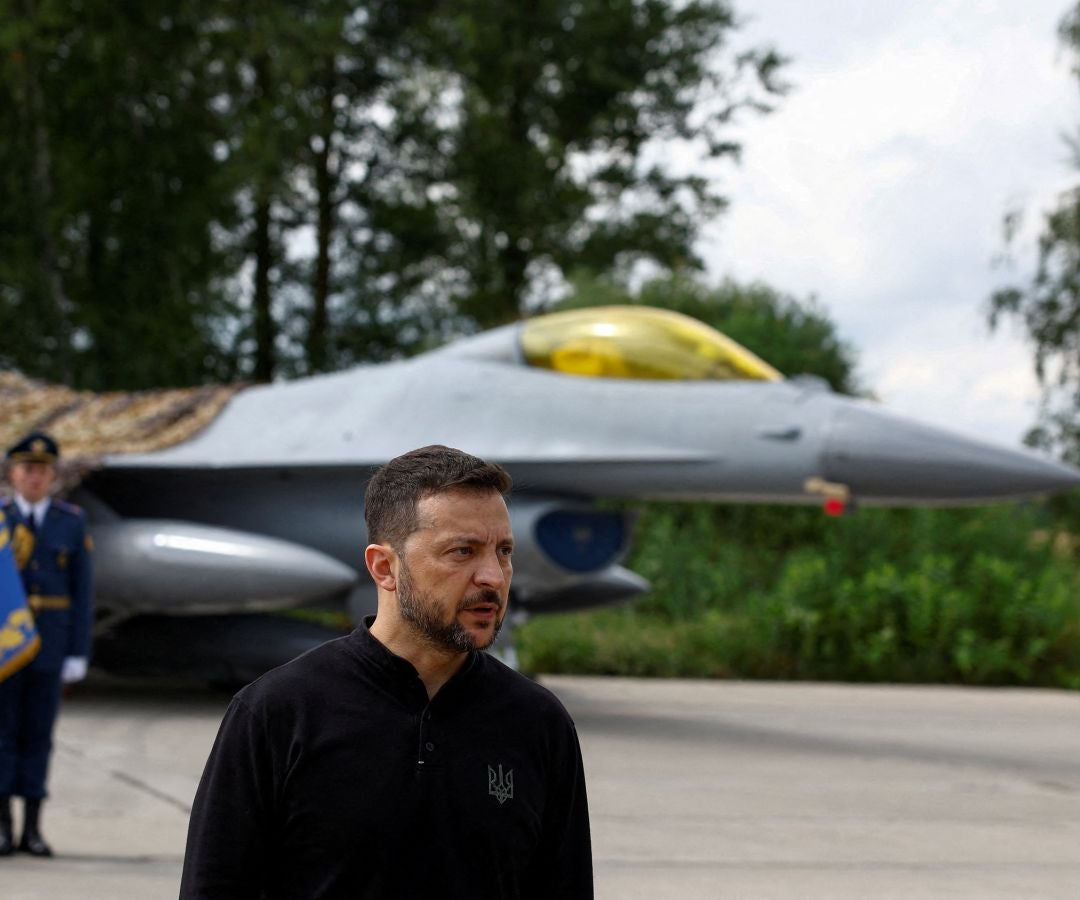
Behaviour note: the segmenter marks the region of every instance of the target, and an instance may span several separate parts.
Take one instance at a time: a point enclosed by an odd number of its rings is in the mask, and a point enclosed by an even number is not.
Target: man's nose
[[[501,590],[507,585],[509,578],[509,565],[504,566],[497,550],[483,554],[475,574],[474,579],[477,585],[495,590]]]

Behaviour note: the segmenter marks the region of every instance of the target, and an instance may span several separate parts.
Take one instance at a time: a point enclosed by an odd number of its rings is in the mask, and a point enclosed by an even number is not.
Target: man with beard
[[[511,479],[500,467],[451,448],[431,446],[399,456],[373,475],[364,498],[368,535],[365,562],[378,590],[377,614],[346,637],[329,642],[269,673],[236,694],[227,712],[198,788],[191,816],[180,898],[417,898],[433,892],[442,897],[499,898],[592,898],[589,825],[582,763],[574,723],[554,695],[482,652],[493,643],[507,610],[513,542],[505,499]]]

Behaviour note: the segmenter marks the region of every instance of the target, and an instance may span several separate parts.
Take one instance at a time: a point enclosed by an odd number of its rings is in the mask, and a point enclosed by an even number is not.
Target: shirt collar
[[[41,500],[36,503],[32,504],[20,495],[16,493],[14,496],[15,501],[21,514],[24,519],[29,519],[32,511],[34,517],[34,521],[39,525],[42,523],[51,503],[51,498],[47,497]]]
[[[427,693],[416,669],[408,660],[395,654],[371,634],[370,628],[376,617],[371,615],[366,617],[348,637],[349,647],[357,658],[399,696],[406,697],[411,700],[421,697],[425,706],[428,702]],[[437,693],[432,702],[442,701],[446,696],[455,692],[456,688],[476,666],[479,651],[471,651],[465,663]]]

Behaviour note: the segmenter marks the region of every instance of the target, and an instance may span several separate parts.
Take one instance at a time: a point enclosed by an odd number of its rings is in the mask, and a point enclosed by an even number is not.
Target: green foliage
[[[462,0],[430,30],[431,57],[445,72],[433,105],[456,110],[457,118],[443,125],[438,141],[448,152],[437,161],[448,187],[439,214],[449,253],[465,268],[460,307],[482,327],[520,317],[537,276],[555,277],[579,266],[601,272],[645,258],[670,269],[698,263],[692,246],[700,227],[722,209],[723,200],[703,178],[679,174],[661,155],[645,153],[659,139],[679,143],[697,157],[718,158],[738,153],[728,132],[731,120],[740,109],[762,110],[784,88],[777,78],[783,60],[769,48],[733,56],[724,50],[736,18],[727,0],[609,0],[605,3],[546,0],[522,5],[494,0]]]
[[[591,614],[572,614],[539,618],[514,634],[524,670],[539,673],[571,672],[581,674],[651,677],[729,677],[737,674],[725,661],[730,658],[732,629],[728,620],[721,614],[713,612],[680,622],[619,610],[606,610]]]
[[[1080,675],[1078,579],[1062,565],[1024,565],[1023,559],[1004,559],[979,550],[963,559],[926,549],[907,565],[879,561],[854,571],[815,551],[805,551],[787,560],[770,595],[758,597],[748,609],[736,667],[750,675],[792,678],[949,682],[980,684],[1063,684]]]
[[[740,608],[746,597],[769,586],[775,576],[775,561],[796,547],[820,540],[828,523],[817,509],[714,505],[702,503],[646,503],[635,528],[635,546],[629,565],[653,584],[653,591],[636,605],[642,612],[671,620],[680,620],[711,608],[731,611]]]
[[[814,511],[717,507],[706,524],[702,507],[654,506],[642,525],[632,566],[656,579],[655,591],[628,608],[532,623],[522,630],[523,659],[528,669],[614,674],[1047,685],[1080,687],[1080,569],[1076,557],[1063,550],[1062,533],[1045,507],[996,507],[972,510],[865,510],[837,521]]]
[[[188,2],[119,4],[90,0],[78,4],[42,1],[14,12],[8,2],[0,35],[0,114],[6,124],[0,142],[0,173],[4,199],[0,212],[0,330],[5,336],[0,364],[81,387],[122,388],[195,382],[220,373],[212,326],[224,309],[216,284],[226,262],[213,241],[213,222],[224,218],[226,192],[212,149],[220,130],[211,105],[215,83],[202,56],[200,5]]]
[[[762,111],[779,92],[780,57],[768,48],[735,54],[725,47],[736,17],[727,0],[548,0],[527,4],[466,0],[450,7],[411,0],[282,0],[270,4],[183,0],[122,4],[93,0],[0,0],[0,111],[6,126],[0,133],[0,329],[6,335],[0,365],[87,388],[136,388],[243,377],[265,380],[412,353],[455,335],[520,316],[530,303],[548,299],[573,265],[606,272],[645,258],[664,268],[693,264],[697,232],[724,204],[712,185],[676,173],[653,148],[660,139],[704,158],[732,157],[731,121],[739,110]]]

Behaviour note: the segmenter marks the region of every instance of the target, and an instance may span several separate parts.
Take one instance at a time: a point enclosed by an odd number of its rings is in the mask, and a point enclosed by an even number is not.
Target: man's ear
[[[364,555],[366,567],[378,587],[387,591],[394,591],[396,587],[395,563],[398,557],[392,547],[382,544],[371,544],[366,547]]]

